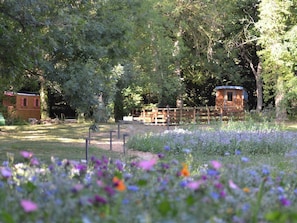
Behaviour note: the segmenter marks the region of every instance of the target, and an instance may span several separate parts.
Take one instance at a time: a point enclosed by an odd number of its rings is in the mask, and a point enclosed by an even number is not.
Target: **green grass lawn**
[[[76,123],[72,124],[65,124],[43,125],[33,125],[11,126],[2,126],[0,133],[0,162],[7,160],[7,155],[13,154],[15,162],[21,159],[20,152],[24,150],[32,152],[42,161],[46,162],[50,161],[51,157],[56,157],[60,159],[69,159],[78,160],[85,159],[86,155],[86,146],[85,140],[89,133],[89,123],[79,124]],[[119,153],[103,150],[91,144],[88,149],[88,156],[96,156],[100,157],[104,155],[111,157],[121,156]],[[110,128],[116,128],[116,126],[107,124],[103,125],[100,125],[100,131],[106,131],[106,137]],[[108,140],[103,137],[95,140]]]
[[[21,161],[20,151],[31,151],[41,160],[45,162],[49,162],[52,156],[61,159],[81,160],[86,158],[85,140],[89,133],[90,123],[72,123],[70,124],[35,125],[9,126],[1,126],[0,137],[0,164],[7,159],[7,156],[14,156],[15,161]],[[99,157],[103,155],[110,157],[123,158],[123,154],[111,151],[101,149],[97,146],[93,146],[92,142],[88,149],[88,157],[94,156]],[[109,140],[109,130],[117,130],[117,124],[99,124],[99,131],[105,133],[95,140],[104,141]],[[277,163],[281,165],[283,160],[279,160],[279,156],[269,156],[265,155],[265,157],[258,156],[253,159],[259,160],[263,159],[269,161],[273,164]],[[297,131],[297,124],[293,123],[288,123],[284,126],[284,130]],[[210,157],[202,155],[201,160],[196,160],[196,162],[204,162]],[[141,127],[143,131],[152,131],[153,125],[150,130],[145,129],[148,127],[145,126]],[[185,158],[176,156],[177,159],[183,159]],[[125,126],[121,126],[121,128],[126,128]],[[205,128],[205,126],[201,126],[201,128]],[[211,128],[211,125],[206,127]],[[195,128],[199,127],[197,124]],[[137,128],[136,132],[139,132]]]

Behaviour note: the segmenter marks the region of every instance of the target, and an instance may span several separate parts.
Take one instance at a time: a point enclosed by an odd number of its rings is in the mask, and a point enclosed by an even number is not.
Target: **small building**
[[[216,103],[215,105],[217,109],[221,110],[221,113],[229,114],[231,113],[242,112],[245,110],[248,98],[248,95],[244,88],[240,86],[219,86],[215,88],[216,92]]]
[[[28,121],[29,119],[33,119],[40,120],[41,116],[40,105],[40,98],[39,94],[33,93],[17,93],[6,91],[4,93],[3,101],[3,105],[8,108],[7,109],[8,116],[12,118],[19,118],[23,120]]]

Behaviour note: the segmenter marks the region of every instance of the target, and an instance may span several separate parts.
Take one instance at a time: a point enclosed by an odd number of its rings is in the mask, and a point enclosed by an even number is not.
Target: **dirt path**
[[[144,134],[152,132],[156,133],[165,131],[168,128],[165,126],[150,125],[136,124],[124,124],[120,126],[120,129],[116,128],[109,131],[100,132],[92,134],[97,138],[100,138],[100,141],[94,140],[90,143],[97,146],[102,149],[106,150],[110,150],[122,153],[124,153],[125,149],[125,154],[129,155],[130,156],[136,156],[142,159],[146,159],[147,160],[158,157],[157,154],[153,154],[148,152],[143,152],[139,151],[129,150],[126,147],[124,148],[124,134],[125,136],[125,142],[127,142],[128,138],[137,134]],[[114,131],[111,133],[112,135],[112,144],[110,144],[110,135],[110,131]]]

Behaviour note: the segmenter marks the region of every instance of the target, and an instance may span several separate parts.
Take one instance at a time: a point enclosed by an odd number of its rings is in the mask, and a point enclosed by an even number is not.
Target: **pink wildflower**
[[[84,189],[84,185],[83,184],[79,184],[79,183],[75,185],[74,186],[72,190],[74,192],[78,192]]]
[[[144,160],[139,162],[138,165],[138,166],[144,170],[151,170],[156,163],[157,162],[156,159],[153,159],[149,160]]]
[[[37,210],[38,208],[37,204],[32,201],[28,200],[21,200],[21,205],[25,212],[33,212]]]
[[[229,187],[232,189],[238,189],[239,187],[231,180],[229,180]]]
[[[38,166],[40,164],[37,158],[33,158],[32,160],[31,158],[30,164],[34,166]]]
[[[203,181],[201,180],[196,180],[198,181],[193,181],[188,183],[186,186],[191,189],[194,190],[200,189],[199,188],[202,183],[203,185]]]
[[[21,151],[20,153],[22,157],[26,159],[30,159],[33,155],[33,153],[31,152],[25,151]]]
[[[211,164],[214,169],[217,170],[221,168],[222,166],[222,164],[218,161],[214,160],[209,162],[211,163]]]

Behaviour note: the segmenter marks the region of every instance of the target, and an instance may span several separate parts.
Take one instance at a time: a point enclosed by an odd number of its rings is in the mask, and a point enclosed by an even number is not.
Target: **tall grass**
[[[284,131],[282,126],[266,122],[258,123],[248,121],[246,122],[232,122],[201,127],[192,125],[181,128],[177,128],[161,133],[141,135],[136,135],[130,138],[127,144],[128,148],[132,149],[157,153],[163,153],[166,147],[168,153],[177,158],[184,159],[191,152],[192,165],[198,167],[200,162],[202,163],[210,159],[216,158],[228,162],[232,162],[232,158],[239,155],[243,157],[247,157],[257,163],[265,161],[275,165],[282,164],[284,155],[295,149],[297,145],[297,133],[290,131]]]

